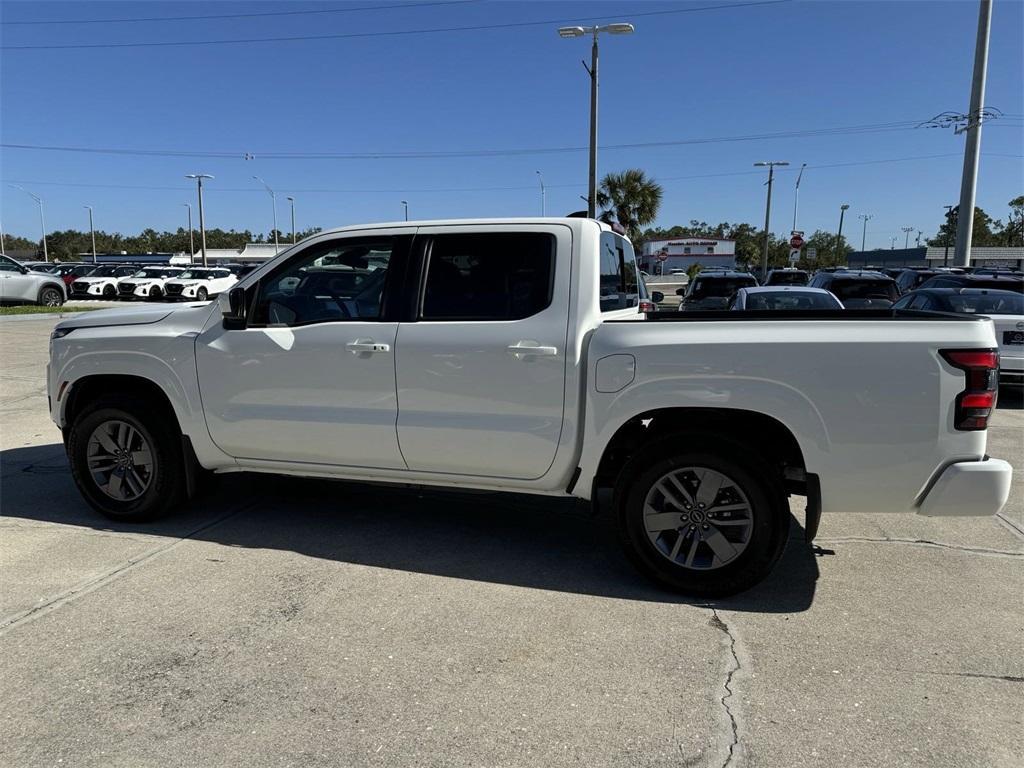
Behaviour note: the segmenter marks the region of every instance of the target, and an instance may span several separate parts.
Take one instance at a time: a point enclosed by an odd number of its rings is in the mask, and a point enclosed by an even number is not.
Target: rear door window
[[[600,311],[605,312],[627,309],[638,306],[641,298],[647,299],[646,288],[639,276],[633,248],[628,240],[612,232],[603,231],[600,237],[600,270],[599,293]]]
[[[524,319],[540,312],[550,305],[552,298],[556,245],[554,236],[547,233],[519,232],[440,234],[432,238],[427,262],[420,316],[421,320],[448,321],[503,321]]]

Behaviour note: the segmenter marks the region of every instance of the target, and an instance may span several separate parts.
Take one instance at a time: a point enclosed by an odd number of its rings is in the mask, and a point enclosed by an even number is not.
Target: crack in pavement
[[[0,637],[12,629],[59,608],[116,580],[128,572],[202,532],[220,524],[231,518],[256,506],[258,502],[250,501],[231,510],[211,521],[199,526],[180,537],[150,549],[135,557],[102,574],[75,585],[31,608],[0,619]]]
[[[1024,683],[1024,677],[1005,675],[1000,675],[981,673],[959,672],[947,672],[925,671],[921,673],[923,674],[942,676],[952,676],[982,679],[987,679],[1013,683]]]
[[[846,543],[867,543],[902,544],[932,548],[946,549],[987,556],[1015,558],[1024,558],[1024,552],[1015,552],[1011,551],[952,544],[924,539],[894,538],[888,537],[875,538],[871,537],[847,537],[825,538],[816,537],[815,541],[829,544]]]
[[[732,737],[726,758],[721,768],[727,768],[733,761],[739,740],[738,735],[738,721],[728,701],[735,694],[731,686],[735,674],[742,668],[736,650],[736,639],[727,624],[720,617],[716,608],[711,607],[712,617],[709,622],[711,626],[718,629],[729,638],[729,648],[733,662],[733,666],[728,672],[724,685],[725,692],[720,701],[729,719]]]

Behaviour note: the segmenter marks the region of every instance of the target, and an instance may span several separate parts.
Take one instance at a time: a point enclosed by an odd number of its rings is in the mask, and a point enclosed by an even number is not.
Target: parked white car
[[[205,301],[222,293],[236,283],[239,279],[230,270],[223,268],[190,268],[164,284],[164,294],[168,300],[183,299],[188,300]]]
[[[117,298],[117,289],[119,281],[129,277],[137,272],[139,268],[134,265],[103,265],[98,267],[87,276],[78,278],[71,283],[70,290],[71,297],[77,299],[87,298],[94,299],[107,299],[112,300]]]
[[[47,306],[61,306],[67,297],[63,281],[58,275],[34,271],[6,256],[0,256],[0,302],[9,303],[29,303]]]
[[[166,282],[177,277],[186,270],[182,268],[163,266],[148,266],[141,269],[129,277],[119,281],[117,288],[118,298],[124,300],[146,299],[159,300],[164,297],[164,286]]]
[[[607,500],[620,543],[641,572],[670,588],[703,597],[732,594],[761,581],[779,559],[788,538],[790,494],[807,497],[805,536],[814,537],[822,513],[913,513],[950,516],[994,515],[1008,499],[1012,468],[986,454],[986,428],[995,402],[996,340],[990,319],[953,314],[858,311],[775,313],[640,313],[642,293],[631,242],[599,221],[581,218],[396,222],[321,232],[265,263],[212,303],[89,312],[55,325],[46,380],[53,419],[62,431],[76,485],[90,505],[107,516],[128,522],[149,519],[181,507],[203,472],[258,472]]]
[[[844,306],[835,295],[824,289],[801,286],[788,286],[781,284],[740,288],[730,301],[729,310],[774,310],[793,311],[816,310],[842,310]]]

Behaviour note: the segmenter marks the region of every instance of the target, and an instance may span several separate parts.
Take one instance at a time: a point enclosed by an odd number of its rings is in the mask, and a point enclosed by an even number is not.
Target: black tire
[[[37,300],[37,303],[42,306],[62,306],[65,300],[64,293],[60,288],[52,284],[46,284],[40,289]]]
[[[614,498],[617,536],[627,556],[639,571],[660,585],[690,596],[710,598],[730,596],[755,586],[769,574],[781,556],[788,536],[789,514],[786,494],[777,475],[761,457],[739,445],[711,435],[679,435],[653,444],[632,458],[620,475]],[[751,524],[742,528],[746,538],[740,553],[724,564],[703,569],[678,563],[663,551],[674,536],[700,536],[701,525],[690,527],[691,519],[683,524],[681,515],[679,528],[648,535],[644,504],[655,485],[669,473],[689,467],[708,469],[727,477],[749,503]],[[715,529],[713,520],[707,520],[713,532],[739,530],[732,528]],[[710,548],[697,545],[693,552],[710,554]],[[685,538],[687,550],[693,539]],[[650,538],[657,535],[658,543]]]
[[[208,290],[204,287],[200,286],[197,290],[196,295],[196,301],[204,301],[208,300]]]
[[[155,301],[160,301],[163,297],[163,292],[159,287],[155,286],[151,289],[149,299]]]
[[[112,299],[116,298],[117,294],[117,290],[115,286],[111,284],[107,284],[109,285],[104,286],[102,294],[105,299]]]
[[[88,404],[80,410],[69,430],[67,449],[73,477],[77,486],[88,503],[101,514],[118,521],[139,522],[156,519],[178,508],[185,499],[186,478],[180,431],[175,423],[148,404],[130,397],[109,395]],[[124,501],[113,498],[102,490],[89,467],[89,443],[94,431],[105,423],[113,421],[125,422],[136,430],[147,443],[152,457],[152,468],[147,487],[137,498]]]

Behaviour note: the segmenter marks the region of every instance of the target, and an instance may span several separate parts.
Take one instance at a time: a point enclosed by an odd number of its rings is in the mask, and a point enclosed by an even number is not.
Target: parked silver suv
[[[6,256],[0,256],[0,302],[32,303],[47,306],[61,306],[67,298],[62,279],[57,275],[33,271]]]

